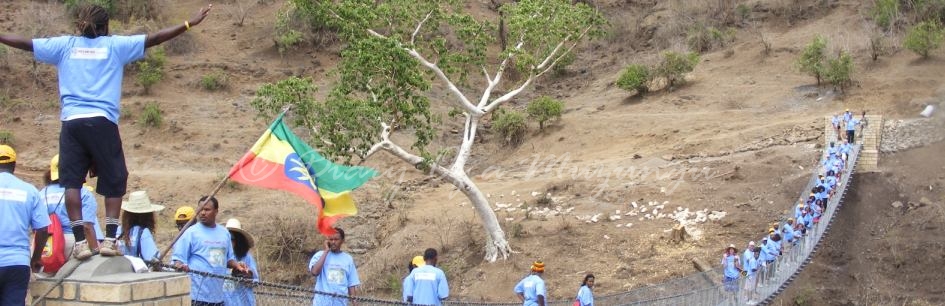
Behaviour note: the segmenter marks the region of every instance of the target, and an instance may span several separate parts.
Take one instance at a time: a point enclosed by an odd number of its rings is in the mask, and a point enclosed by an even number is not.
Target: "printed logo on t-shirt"
[[[435,281],[436,279],[436,273],[430,272],[423,272],[419,273],[415,273],[414,279],[420,281]]]
[[[223,267],[225,262],[225,248],[219,247],[213,247],[208,250],[209,257],[208,259],[211,266],[218,267]]]
[[[70,59],[91,60],[102,60],[108,58],[109,53],[107,48],[90,48],[76,47],[71,50]]]
[[[47,204],[48,203],[59,203],[60,199],[63,197],[63,193],[54,193],[52,194],[46,194],[45,199]]]
[[[4,200],[9,201],[25,203],[27,200],[27,192],[23,190],[14,189],[6,188],[0,188],[0,200]]]
[[[339,285],[347,285],[345,274],[345,270],[340,268],[329,268],[327,271],[327,279],[330,284]]]

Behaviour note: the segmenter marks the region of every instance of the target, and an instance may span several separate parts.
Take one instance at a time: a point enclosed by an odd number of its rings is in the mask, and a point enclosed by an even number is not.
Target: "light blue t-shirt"
[[[187,229],[175,245],[172,259],[188,265],[191,270],[206,272],[225,275],[228,271],[227,264],[229,260],[234,260],[234,255],[232,247],[230,232],[221,224],[211,228],[206,226],[201,223],[197,223]],[[223,302],[223,280],[219,278],[205,277],[191,273],[191,300],[215,303]]]
[[[93,39],[77,36],[67,36],[33,39],[33,50],[36,61],[54,65],[58,68],[59,88],[62,107],[60,120],[64,121],[68,118],[79,115],[101,114],[114,123],[118,123],[124,65],[142,58],[144,54],[146,35],[122,36],[100,36]]]
[[[749,256],[748,256],[745,267],[742,267],[746,270],[747,276],[754,276],[759,268],[760,264],[759,259],[760,261],[760,257],[756,258],[753,254]]]
[[[737,255],[724,255],[724,256],[721,262],[723,269],[724,276],[727,278],[738,278],[739,272],[736,266],[736,262],[739,260]]]
[[[846,121],[850,121],[853,117],[853,116],[852,112],[847,111],[843,113],[843,120]]]
[[[60,220],[64,234],[73,234],[73,230],[69,223],[70,222],[63,196],[65,188],[58,184],[50,184],[42,189],[39,194],[41,194],[50,214],[55,212]],[[79,188],[82,206],[82,219],[87,223],[91,223],[98,241],[105,238],[98,221],[97,214],[97,202],[94,195],[87,188]]]
[[[249,306],[256,305],[255,297],[253,292],[253,288],[243,283],[237,282],[233,280],[225,280],[224,284],[225,300],[224,305],[244,305]],[[260,281],[257,265],[253,256],[249,253],[245,256],[247,257],[235,259],[238,261],[244,262],[252,273],[253,274],[252,281]]]
[[[412,296],[412,303],[420,305],[441,305],[441,300],[446,299],[449,295],[449,287],[444,272],[440,269],[431,265],[424,265],[424,266],[416,268],[406,278],[404,284],[404,290],[407,292],[408,296]]]
[[[0,241],[0,267],[17,266],[30,266],[31,257],[30,242],[30,230],[47,228],[50,224],[48,212],[36,188],[7,172],[0,172],[0,237],[4,237]]]
[[[581,306],[594,306],[594,299],[593,294],[591,289],[585,285],[580,288],[577,295],[577,299]]]
[[[787,242],[792,242],[794,241],[795,233],[792,225],[785,223],[782,228],[782,238]]]
[[[544,296],[547,303],[547,295],[544,281],[537,275],[532,274],[521,280],[514,288],[515,293],[520,293],[524,295],[525,299],[523,306],[538,306],[538,296]]]
[[[356,268],[352,257],[348,254],[344,252],[328,252],[328,254],[321,271],[316,278],[314,289],[317,291],[337,294],[347,296],[349,287],[359,286],[360,282]],[[347,305],[347,299],[319,294],[315,294],[313,301],[313,305]],[[308,267],[309,272],[325,252],[323,251],[317,251],[310,260]]]
[[[124,245],[124,240],[120,240],[120,242],[124,255],[138,257],[146,261],[151,261],[159,251],[154,240],[153,235],[150,230],[136,225],[130,229],[129,240],[130,245]],[[140,246],[141,254],[138,254],[137,250],[139,241],[140,241]]]
[[[846,130],[849,131],[855,130],[856,124],[857,126],[860,122],[860,120],[855,118],[846,121]]]

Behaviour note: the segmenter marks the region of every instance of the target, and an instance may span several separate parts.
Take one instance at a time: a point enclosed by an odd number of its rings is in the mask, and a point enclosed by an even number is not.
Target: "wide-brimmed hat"
[[[232,218],[227,221],[225,227],[232,233],[237,233],[241,235],[246,238],[249,248],[254,248],[254,238],[251,234],[241,228],[241,223],[238,219]]]
[[[15,150],[11,147],[7,145],[0,145],[0,164],[11,163],[15,162],[16,160],[16,154]]]
[[[152,204],[146,192],[147,191],[135,191],[130,194],[128,201],[123,201],[121,208],[126,211],[133,213],[146,213],[155,212],[163,210],[166,207],[162,205]]]
[[[50,180],[53,181],[57,181],[59,178],[59,154],[55,154],[52,158],[50,162]]]

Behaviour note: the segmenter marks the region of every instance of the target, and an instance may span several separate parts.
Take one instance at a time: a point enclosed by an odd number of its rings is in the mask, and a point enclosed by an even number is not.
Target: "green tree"
[[[804,50],[795,63],[797,67],[801,72],[815,77],[817,81],[817,85],[820,85],[824,72],[824,67],[826,43],[826,39],[818,35],[812,41]]]
[[[142,86],[144,90],[144,94],[148,94],[152,86],[162,80],[164,76],[164,66],[166,62],[166,53],[162,47],[155,47],[150,49],[145,59],[137,62],[137,83]]]
[[[824,76],[826,81],[827,81],[837,88],[839,88],[841,92],[851,83],[854,66],[852,56],[847,52],[841,51],[837,57],[829,60],[827,62],[826,68]]]
[[[899,0],[875,0],[874,6],[870,12],[871,15],[877,25],[884,30],[889,30],[899,16],[900,9],[899,8]]]
[[[663,52],[663,59],[656,70],[658,75],[666,78],[669,86],[671,89],[674,85],[684,83],[684,75],[687,73],[692,72],[700,60],[699,56],[696,52],[680,53],[671,51]]]
[[[631,64],[626,67],[616,82],[616,85],[620,88],[629,91],[635,91],[639,94],[647,93],[648,89],[647,84],[650,80],[650,69],[644,65],[636,64]]]
[[[496,27],[488,21],[465,12],[463,1],[367,0],[331,1],[292,0],[301,16],[320,28],[334,28],[345,44],[337,70],[338,82],[328,93],[326,101],[307,108],[295,107],[294,123],[316,132],[314,145],[330,158],[350,160],[352,155],[364,160],[379,151],[384,151],[419,169],[425,170],[456,186],[474,205],[485,232],[485,259],[490,262],[510,254],[508,241],[485,195],[468,175],[466,168],[482,118],[514,98],[544,75],[586,38],[602,34],[603,18],[596,10],[582,3],[572,4],[570,0],[523,0],[505,4],[501,8],[510,45],[505,51],[496,51]],[[451,164],[443,164],[435,158],[437,150],[428,148],[435,134],[435,123],[440,116],[432,112],[431,103],[443,103],[458,110],[465,125]],[[281,101],[260,91],[257,107],[266,116],[275,116],[285,104],[296,104],[297,100]],[[503,79],[504,72],[513,63],[523,75],[516,83]],[[450,96],[444,99],[430,94],[432,81],[442,84]],[[395,139],[413,139],[408,149],[394,141],[393,134],[408,134]],[[476,89],[482,90],[478,98],[466,95]],[[470,82],[471,76],[485,76],[484,81]],[[508,88],[508,92],[496,93],[496,88]]]
[[[910,29],[903,43],[904,47],[920,55],[924,58],[928,58],[931,51],[937,49],[941,46],[945,32],[940,24],[934,21],[926,21],[918,24]]]
[[[529,102],[526,109],[529,118],[536,120],[539,124],[541,130],[543,128],[546,121],[554,119],[560,119],[563,112],[564,106],[564,102],[546,96],[542,96]]]

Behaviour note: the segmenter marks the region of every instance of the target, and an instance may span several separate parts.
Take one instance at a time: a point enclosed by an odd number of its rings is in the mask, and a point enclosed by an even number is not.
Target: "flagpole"
[[[172,241],[153,261],[160,263],[163,259],[170,251],[186,230],[194,224],[196,223],[197,217],[196,215],[190,219],[182,229],[178,233]],[[230,178],[229,174],[219,182],[207,198],[200,203],[196,211],[198,213],[202,210],[219,191]],[[282,112],[279,117],[283,116],[291,109],[292,105],[289,104],[283,107]],[[154,267],[160,267],[160,265],[154,265]]]

